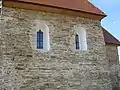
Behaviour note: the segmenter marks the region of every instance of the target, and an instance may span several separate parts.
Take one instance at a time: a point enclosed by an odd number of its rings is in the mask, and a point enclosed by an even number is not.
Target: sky
[[[104,18],[101,22],[102,26],[106,29],[120,41],[120,0],[88,0],[92,3],[104,12],[105,12],[106,15],[107,13],[107,17]],[[118,48],[119,50],[119,56],[120,54],[120,47]],[[120,56],[119,59],[120,61]]]

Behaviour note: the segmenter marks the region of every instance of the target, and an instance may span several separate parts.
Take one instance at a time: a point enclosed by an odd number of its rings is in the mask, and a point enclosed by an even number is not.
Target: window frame
[[[44,40],[43,33],[40,29],[37,33],[37,45],[36,43],[37,49],[43,49],[44,47],[43,48],[44,44],[44,42],[43,38]]]

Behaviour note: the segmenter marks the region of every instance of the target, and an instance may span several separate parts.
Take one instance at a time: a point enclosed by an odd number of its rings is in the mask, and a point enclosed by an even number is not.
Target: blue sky
[[[101,23],[104,28],[105,28],[113,35],[119,40],[120,40],[120,0],[88,0],[100,9],[107,14],[107,17],[103,19]],[[119,56],[120,54],[120,46],[119,48]]]

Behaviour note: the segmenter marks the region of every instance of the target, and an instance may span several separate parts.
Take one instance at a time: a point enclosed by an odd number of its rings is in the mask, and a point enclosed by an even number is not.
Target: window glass
[[[39,49],[43,49],[43,32],[41,30],[37,32],[37,48]]]
[[[76,49],[80,49],[79,40],[79,36],[80,35],[76,34],[75,39],[76,45]]]

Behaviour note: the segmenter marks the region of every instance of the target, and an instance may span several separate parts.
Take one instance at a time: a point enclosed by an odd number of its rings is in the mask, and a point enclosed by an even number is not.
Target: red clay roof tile
[[[102,27],[104,38],[105,42],[108,44],[114,44],[120,46],[120,41],[118,40],[111,34],[106,30],[103,28]]]
[[[17,1],[29,3],[37,4],[50,6],[58,8],[63,8],[77,11],[81,11],[95,14],[99,15],[106,16],[101,10],[97,8],[93,5],[87,0],[76,0],[72,1],[68,0],[11,0],[13,1]]]

